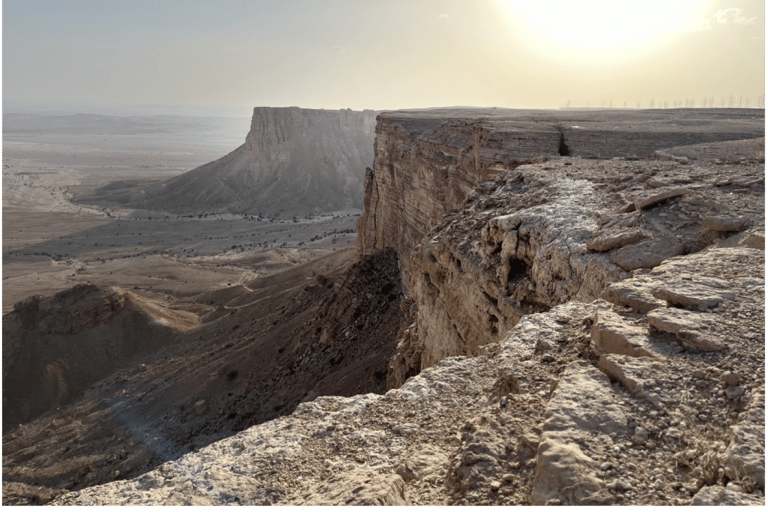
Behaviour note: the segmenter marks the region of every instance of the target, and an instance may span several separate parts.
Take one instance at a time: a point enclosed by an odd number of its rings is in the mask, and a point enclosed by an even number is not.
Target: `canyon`
[[[374,154],[364,175],[364,211],[357,224],[356,252],[339,251],[280,273],[213,290],[180,304],[117,289],[79,288],[85,310],[63,306],[70,295],[25,301],[4,317],[4,388],[7,371],[49,373],[47,398],[33,418],[27,397],[14,407],[29,420],[22,426],[4,410],[4,502],[80,505],[155,504],[415,505],[764,504],[764,232],[764,120],[762,110],[702,110],[550,112],[495,109],[433,109],[379,113]],[[131,308],[153,312],[146,324],[166,331],[163,347],[124,356],[108,375],[94,375],[64,402],[60,374],[70,383],[80,371],[33,357],[52,370],[28,368],[19,363],[23,350],[5,341],[26,335],[62,347],[103,335]],[[54,461],[68,461],[56,474],[43,470]],[[35,319],[52,317],[55,329]]]

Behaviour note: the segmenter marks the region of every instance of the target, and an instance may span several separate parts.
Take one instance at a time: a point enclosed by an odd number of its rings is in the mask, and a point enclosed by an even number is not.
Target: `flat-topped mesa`
[[[647,157],[659,149],[699,143],[760,137],[764,135],[762,112],[752,111],[738,113],[728,110],[620,111],[535,111],[500,109],[454,109],[384,112],[377,118],[375,159],[372,168],[366,172],[364,213],[358,224],[358,253],[370,254],[377,249],[393,246],[397,249],[404,274],[409,272],[411,251],[432,228],[440,222],[444,213],[459,208],[479,183],[499,173],[533,161],[537,157],[567,156],[588,158]]]
[[[310,214],[363,208],[364,169],[372,162],[376,111],[366,111],[255,107],[250,130],[243,145],[221,158],[159,184],[145,188],[120,201],[130,207],[179,213],[217,212],[274,217],[306,216]]]

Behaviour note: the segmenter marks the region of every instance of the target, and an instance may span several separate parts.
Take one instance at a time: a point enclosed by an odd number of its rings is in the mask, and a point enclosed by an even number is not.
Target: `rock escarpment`
[[[563,128],[555,127],[556,154],[519,158],[501,142],[490,157],[482,150],[497,130],[525,137],[523,130],[504,130],[492,111],[483,111],[470,123],[440,120],[440,114],[401,114],[414,122],[381,154],[381,125],[374,169],[369,175],[368,211],[361,223],[363,253],[392,245],[398,252],[408,294],[400,308],[417,319],[403,334],[388,378],[393,387],[384,396],[322,397],[302,403],[294,412],[167,463],[137,479],[87,489],[58,498],[58,504],[449,504],[556,505],[764,503],[765,420],[764,315],[764,141],[758,119],[666,128],[664,149],[650,118],[634,139],[644,154],[609,160],[578,158]],[[450,178],[447,165],[479,153],[479,170],[490,174]],[[456,147],[474,149],[450,153],[451,130],[475,124],[489,136],[456,134]],[[629,128],[612,142],[598,136],[591,144],[601,148],[633,142]],[[754,139],[680,147],[672,145],[747,136]],[[395,154],[418,165],[379,165]],[[391,194],[392,203],[399,213],[386,212],[380,201]],[[406,208],[420,220],[409,224],[403,213]],[[571,119],[577,131],[588,123]],[[433,182],[436,200],[428,199]]]
[[[754,111],[702,110],[648,111],[606,111],[584,112],[493,109],[435,109],[381,113],[376,130],[376,152],[373,168],[366,173],[365,211],[358,225],[358,252],[365,254],[390,245],[398,250],[404,274],[408,274],[410,252],[434,226],[440,222],[444,213],[461,207],[470,193],[482,181],[524,163],[532,163],[537,157],[568,156],[589,159],[623,157],[630,159],[647,158],[655,151],[672,146],[760,137],[764,135],[763,115]]]
[[[367,111],[302,109],[297,107],[279,108],[257,107],[254,111],[250,130],[243,145],[224,157],[181,175],[138,192],[131,192],[125,200],[128,207],[172,212],[182,214],[205,212],[232,213],[270,217],[280,214],[283,218],[362,207],[365,169],[373,160],[374,129],[376,112]]]

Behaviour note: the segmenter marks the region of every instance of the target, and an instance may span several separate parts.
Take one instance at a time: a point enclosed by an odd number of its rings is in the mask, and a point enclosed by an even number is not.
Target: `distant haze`
[[[704,105],[705,97],[716,106],[757,107],[765,87],[765,5],[763,0],[691,0],[553,1],[537,0],[360,1],[344,0],[334,2],[257,0],[191,1],[4,0],[3,5],[3,110],[88,111],[94,113],[250,116],[253,106],[298,106],[306,108],[393,109],[459,105],[494,106],[516,108],[613,107]]]

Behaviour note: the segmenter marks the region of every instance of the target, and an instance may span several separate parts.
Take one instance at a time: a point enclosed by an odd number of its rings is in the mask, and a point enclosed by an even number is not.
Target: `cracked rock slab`
[[[653,296],[647,281],[641,278],[634,278],[609,285],[601,294],[601,298],[619,306],[626,306],[632,309],[636,313],[646,313],[655,309],[665,307],[665,302]]]
[[[568,366],[547,407],[542,435],[538,447],[536,474],[531,500],[533,505],[543,505],[556,499],[563,505],[611,504],[615,500],[607,491],[605,484],[597,475],[598,463],[582,451],[580,444],[596,435],[620,432],[626,429],[626,417],[615,403],[609,380],[593,367],[583,362],[574,362]]]
[[[764,426],[750,423],[742,423],[731,428],[733,439],[726,452],[725,474],[732,480],[737,480],[744,476],[748,477],[763,489],[765,485],[765,433]]]
[[[725,290],[729,287],[726,281],[710,277],[706,277],[699,281],[682,279],[668,280],[651,290],[653,296],[674,305],[686,307],[698,307],[713,308],[725,300],[735,300],[735,294]]]
[[[614,354],[605,354],[600,357],[598,367],[606,376],[619,381],[636,397],[646,401],[658,408],[663,408],[663,401],[661,396],[650,389],[646,382],[653,375],[663,375],[669,372],[665,365],[647,358],[636,358]]]
[[[644,194],[634,199],[634,205],[637,210],[645,209],[671,198],[692,194],[694,192],[689,189],[682,187],[677,187],[673,188],[661,188],[655,189],[649,194]]]
[[[620,316],[610,311],[597,311],[595,317],[591,335],[595,348],[601,353],[619,354],[634,357],[661,357],[649,346],[647,330],[624,322]]]
[[[711,217],[707,217],[702,220],[702,227],[707,230],[714,231],[725,232],[742,231],[746,224],[745,220],[737,217],[713,216]]]
[[[711,336],[706,327],[718,321],[717,316],[706,313],[700,313],[672,308],[661,308],[651,311],[646,317],[648,323],[659,331],[675,334],[684,345],[703,351],[716,351],[725,349],[725,345]]]
[[[625,246],[611,253],[610,257],[611,261],[625,270],[629,271],[644,268],[652,268],[657,266],[667,259],[684,254],[685,250],[684,246],[674,238],[661,238],[663,239],[647,240],[634,244]]]

